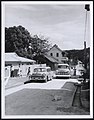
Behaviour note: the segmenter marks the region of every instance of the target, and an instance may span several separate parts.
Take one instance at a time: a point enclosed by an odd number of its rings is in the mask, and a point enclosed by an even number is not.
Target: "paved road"
[[[48,83],[30,83],[25,85],[24,88],[26,88],[33,89],[31,88],[38,89],[51,89],[49,90],[54,89],[62,89],[60,88],[64,86],[63,85],[67,82],[72,81],[73,82],[77,82],[77,79],[54,79],[51,81],[46,82]]]
[[[26,84],[21,85],[16,87],[10,88],[5,90],[5,96],[9,95],[20,90],[25,89],[43,89],[50,90],[54,90],[58,89],[58,90],[62,88],[65,83],[70,81],[71,82],[77,82],[77,79],[54,79],[50,81],[49,81],[46,83],[39,83],[41,82],[34,83],[34,82]]]

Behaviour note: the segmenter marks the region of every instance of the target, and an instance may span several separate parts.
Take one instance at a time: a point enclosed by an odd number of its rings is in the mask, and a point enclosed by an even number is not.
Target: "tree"
[[[5,52],[15,52],[20,56],[26,57],[28,58],[32,58],[36,55],[43,53],[44,53],[49,49],[50,45],[48,42],[48,38],[44,38],[44,36],[40,36],[40,38],[38,35],[34,35],[33,38],[31,35],[24,27],[20,26],[12,26],[14,27],[5,28]]]
[[[33,50],[32,48],[32,53],[35,55],[39,55],[48,51],[51,46],[48,41],[48,38],[44,38],[44,36],[40,36],[40,38],[38,35],[34,35],[31,42],[32,46]]]
[[[76,64],[77,64],[77,60],[83,61],[82,62],[84,65],[84,49],[78,50],[74,50],[76,49],[72,50],[67,50],[65,51],[69,54],[67,55],[69,59],[72,59],[73,63]],[[87,52],[86,60],[87,58],[87,63],[89,66],[90,53],[90,48],[86,48],[86,54]]]
[[[16,26],[18,27],[15,26],[13,27],[5,28],[5,52],[16,52],[18,55],[23,56],[28,58],[32,58],[32,54],[31,56],[28,52],[29,47],[29,43],[31,40],[32,39],[30,34],[25,28],[21,26]]]

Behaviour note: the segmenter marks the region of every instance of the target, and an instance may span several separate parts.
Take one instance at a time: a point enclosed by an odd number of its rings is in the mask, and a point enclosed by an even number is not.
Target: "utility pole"
[[[86,41],[84,41],[84,66],[86,70],[87,68],[87,59],[86,56],[87,58],[86,47]]]
[[[84,38],[84,65],[85,69],[84,78],[84,82],[86,82],[86,77],[87,65],[87,59],[86,46],[86,33],[87,21],[87,12],[90,11],[89,5],[87,3],[85,6],[86,12],[85,25]]]
[[[76,88],[74,92],[72,104],[72,106],[81,107],[82,107],[81,96],[81,86],[83,85],[81,81],[80,83],[74,83],[74,84]],[[87,11],[91,10],[89,9],[89,5],[85,5],[86,13],[85,26],[84,40],[84,63],[85,69],[87,69],[87,65],[86,52],[86,32],[87,18]],[[84,82],[86,82],[86,73],[85,71],[84,78]]]
[[[86,51],[86,41],[84,41],[84,66],[85,70],[84,75],[84,84],[86,81],[86,74],[87,68],[87,64]]]

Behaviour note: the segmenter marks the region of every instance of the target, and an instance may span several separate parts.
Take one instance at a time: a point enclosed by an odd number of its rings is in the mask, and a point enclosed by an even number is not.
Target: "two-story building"
[[[60,62],[58,63],[67,63],[68,61],[67,53],[64,51],[63,51],[55,44],[47,53],[48,55],[54,57],[56,59],[58,59],[56,60]]]
[[[39,55],[34,57],[34,60],[36,60],[38,64],[45,64],[50,67],[51,67],[52,70],[56,70],[57,69],[57,65],[61,63],[67,63],[68,61],[68,57],[66,57],[67,52],[66,54],[66,52],[61,50],[57,45],[54,45],[51,49],[44,54]]]

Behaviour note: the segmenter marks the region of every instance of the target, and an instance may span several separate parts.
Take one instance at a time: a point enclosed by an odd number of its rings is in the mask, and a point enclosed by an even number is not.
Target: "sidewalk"
[[[15,86],[18,86],[24,84],[24,82],[28,80],[28,77],[12,77],[14,78],[10,77],[8,82],[6,86],[5,85],[5,89],[11,88]]]

